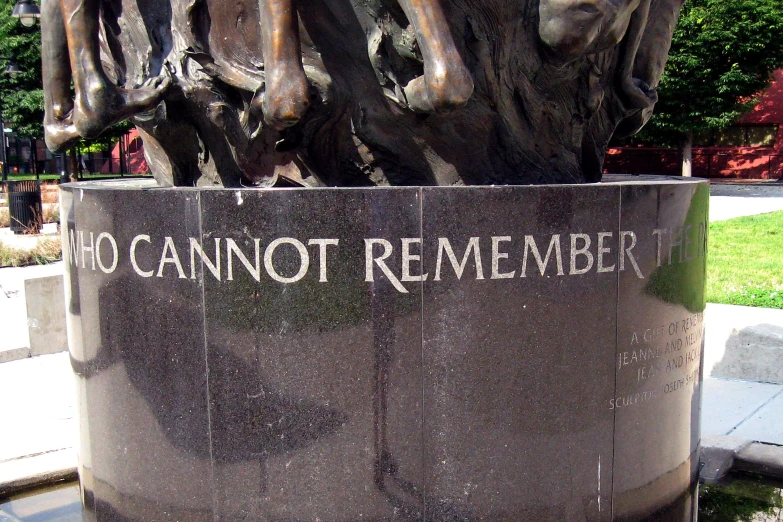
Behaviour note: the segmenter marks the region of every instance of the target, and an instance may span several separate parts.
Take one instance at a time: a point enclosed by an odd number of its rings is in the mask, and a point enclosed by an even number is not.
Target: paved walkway
[[[710,221],[720,221],[734,218],[783,210],[783,183],[717,183],[711,185],[710,214]]]
[[[3,494],[43,482],[48,482],[74,475],[77,461],[76,451],[77,429],[75,410],[75,386],[68,353],[62,353],[36,357],[0,364],[0,396],[2,427],[0,431],[0,498]]]
[[[783,446],[783,310],[777,310],[726,305],[707,304],[706,317],[702,427],[702,436],[707,437],[728,436],[744,440],[759,441]]]
[[[703,388],[702,433],[707,472],[717,475],[734,465],[783,475],[783,394],[783,311],[710,304],[706,312],[705,380]],[[62,263],[20,269],[0,268],[0,359],[0,370],[0,427],[0,494],[43,480],[73,475],[76,465],[75,442],[77,438],[74,387],[68,355],[64,353],[23,359],[27,341],[23,278],[63,273]],[[711,221],[783,209],[783,186],[727,185],[712,186]]]

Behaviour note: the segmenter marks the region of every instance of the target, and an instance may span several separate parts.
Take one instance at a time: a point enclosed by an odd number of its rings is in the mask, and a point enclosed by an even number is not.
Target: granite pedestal
[[[147,181],[67,184],[63,189],[62,204],[70,351],[78,382],[81,431],[80,471],[85,503],[92,520],[443,521],[685,521],[693,518],[698,461],[708,184],[692,180],[635,177],[595,185],[261,190],[157,188]]]

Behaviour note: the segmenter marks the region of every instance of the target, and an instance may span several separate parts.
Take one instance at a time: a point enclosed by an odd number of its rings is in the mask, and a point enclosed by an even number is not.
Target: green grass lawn
[[[147,175],[132,174],[125,174],[123,177],[118,174],[99,174],[101,173],[94,174],[84,174],[81,179],[85,180],[106,179],[111,179],[125,177],[127,178],[152,177]],[[33,180],[37,178],[34,174],[8,174],[8,180],[14,181],[29,180]],[[61,179],[59,174],[44,173],[46,174],[39,174],[39,179],[43,181],[51,181]]]
[[[9,181],[33,180],[37,177],[33,174],[8,174],[7,177]],[[44,181],[51,180],[57,180],[61,177],[57,174],[40,174],[39,179]]]
[[[61,240],[58,236],[41,238],[33,249],[23,249],[17,248],[7,245],[0,239],[0,267],[19,266],[26,266],[38,264],[46,264],[61,260],[62,256]]]
[[[707,269],[708,275],[706,294],[707,302],[783,309],[783,211],[710,223],[709,248]]]

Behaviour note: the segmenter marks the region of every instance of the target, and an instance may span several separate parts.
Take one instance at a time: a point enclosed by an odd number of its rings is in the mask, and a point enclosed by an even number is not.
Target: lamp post
[[[7,182],[7,154],[6,145],[5,128],[5,124],[4,120],[2,116],[2,112],[0,110],[0,130],[2,131],[2,135],[0,135],[0,151],[2,154],[2,180]]]
[[[18,0],[12,12],[12,17],[18,18],[21,24],[26,27],[32,27],[41,16],[40,8],[29,0]]]

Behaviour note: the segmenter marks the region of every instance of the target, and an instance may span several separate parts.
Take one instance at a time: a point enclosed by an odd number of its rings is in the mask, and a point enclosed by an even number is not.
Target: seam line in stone
[[[759,407],[754,410],[744,418],[736,425],[727,432],[726,436],[730,435],[757,414],[765,407],[773,401],[783,394],[783,389],[781,389],[767,400],[762,403]]]
[[[610,506],[611,520],[614,520],[614,486],[616,455],[616,439],[617,411],[615,408],[612,412],[612,462],[610,467],[611,473]],[[620,285],[621,273],[618,269],[616,279],[616,296],[614,320],[615,320],[615,359],[620,347],[619,329],[620,299]],[[619,252],[622,256],[622,239],[621,235],[623,220],[623,186],[618,186],[618,220],[617,224],[618,230]],[[614,374],[614,384],[613,397],[617,396],[618,371],[613,360],[612,366]]]
[[[215,464],[213,452],[213,435],[212,430],[210,380],[208,339],[207,328],[205,287],[206,281],[205,281],[203,268],[204,262],[202,257],[200,265],[201,308],[205,370],[206,390],[206,400],[210,467],[210,487],[212,494],[212,503],[213,521],[218,522],[218,503],[216,498],[215,475]],[[203,239],[203,230],[201,193],[199,191],[196,195],[198,237],[201,242]]]

